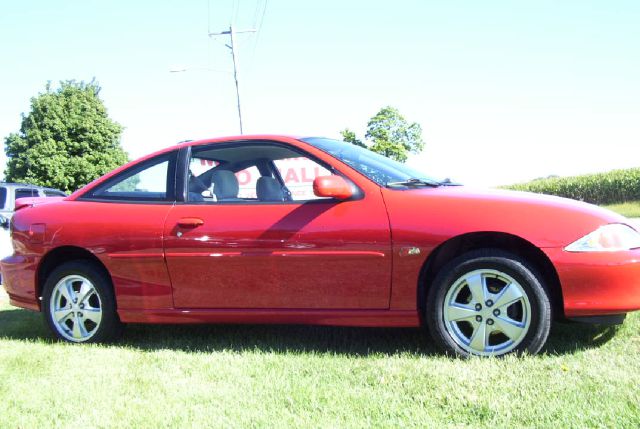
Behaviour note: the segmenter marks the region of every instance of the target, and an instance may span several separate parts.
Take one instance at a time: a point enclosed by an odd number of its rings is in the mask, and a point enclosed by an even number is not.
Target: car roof
[[[0,186],[20,187],[25,187],[39,189],[44,189],[43,187],[36,185],[18,182],[0,182]]]
[[[186,146],[195,146],[207,144],[218,143],[245,142],[243,141],[252,142],[260,142],[289,140],[291,139],[298,140],[305,138],[298,135],[276,134],[255,134],[253,135],[235,135],[193,140],[184,140],[171,147],[174,148],[178,148]]]
[[[50,191],[61,192],[66,194],[65,192],[59,189],[31,184],[24,183],[18,182],[0,182],[0,186],[9,187],[18,187],[31,189],[42,190],[46,190]]]

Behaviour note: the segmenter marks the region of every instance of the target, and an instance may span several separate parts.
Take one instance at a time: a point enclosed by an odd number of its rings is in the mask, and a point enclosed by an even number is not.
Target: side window
[[[175,157],[175,153],[161,156],[132,167],[124,172],[111,179],[101,186],[93,190],[87,198],[130,201],[173,201],[174,197],[173,187],[174,183],[172,171],[174,171]]]
[[[313,194],[313,180],[318,176],[331,174],[327,168],[287,146],[262,142],[230,144],[215,144],[192,148],[191,158],[189,162],[188,191],[188,201],[195,203],[232,203],[265,202],[271,203],[320,199]]]
[[[0,209],[4,209],[6,205],[7,189],[6,187],[0,187]]]
[[[63,192],[51,190],[44,190],[45,197],[64,197],[67,195],[63,193]]]
[[[23,188],[17,188],[19,189],[15,189],[15,199],[30,197],[37,197],[38,195],[36,190],[35,189]]]
[[[324,197],[317,197],[313,191],[313,182],[316,177],[330,175],[331,172],[311,159],[304,157],[288,158],[275,160],[274,162],[285,184],[291,195],[292,200],[297,201],[304,200],[321,199]]]

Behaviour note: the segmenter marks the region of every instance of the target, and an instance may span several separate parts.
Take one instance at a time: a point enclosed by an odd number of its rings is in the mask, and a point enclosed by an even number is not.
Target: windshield
[[[381,186],[386,186],[406,181],[410,179],[417,179],[422,182],[437,186],[439,182],[419,171],[411,168],[406,165],[361,147],[341,141],[330,139],[313,137],[300,139],[328,153],[352,167]]]

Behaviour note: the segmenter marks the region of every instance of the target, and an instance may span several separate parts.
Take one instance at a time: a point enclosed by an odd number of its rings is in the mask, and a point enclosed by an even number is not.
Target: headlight
[[[624,224],[609,224],[602,227],[567,246],[564,250],[571,252],[603,252],[620,251],[640,248],[640,233],[629,226]]]

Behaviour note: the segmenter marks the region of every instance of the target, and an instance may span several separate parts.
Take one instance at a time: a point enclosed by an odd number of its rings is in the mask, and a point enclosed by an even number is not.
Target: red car
[[[11,223],[14,253],[0,262],[11,304],[42,312],[54,334],[72,343],[108,341],[120,335],[124,323],[287,323],[362,326],[416,327],[426,323],[435,341],[446,351],[464,356],[538,352],[546,341],[552,319],[576,319],[600,323],[621,323],[626,313],[640,308],[640,234],[621,216],[591,205],[559,198],[495,190],[478,191],[430,179],[404,165],[350,144],[322,138],[295,138],[265,135],[187,142],[127,164],[65,198],[21,200]]]

